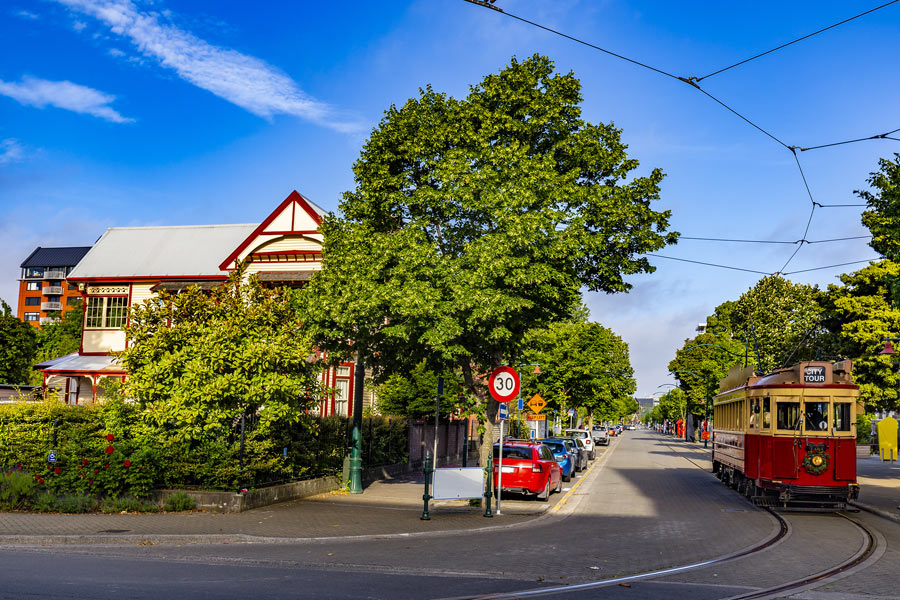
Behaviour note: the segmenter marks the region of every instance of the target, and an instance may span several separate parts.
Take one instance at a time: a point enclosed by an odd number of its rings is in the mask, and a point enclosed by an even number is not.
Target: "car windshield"
[[[572,437],[581,438],[586,438],[588,434],[587,433],[586,431],[582,431],[578,430],[580,431],[574,431],[568,432]]]
[[[567,451],[565,445],[560,442],[549,442],[545,441],[544,444],[548,447],[555,453],[564,453]]]

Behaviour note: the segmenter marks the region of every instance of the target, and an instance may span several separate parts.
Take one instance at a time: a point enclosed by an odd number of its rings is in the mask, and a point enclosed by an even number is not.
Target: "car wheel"
[[[571,474],[567,475],[563,475],[561,479],[563,479],[561,480],[567,482],[571,481]]]
[[[560,493],[562,489],[562,478],[561,476],[554,491],[554,493]]]
[[[550,478],[549,475],[543,491],[537,495],[537,498],[543,502],[547,502],[549,500],[550,492]]]

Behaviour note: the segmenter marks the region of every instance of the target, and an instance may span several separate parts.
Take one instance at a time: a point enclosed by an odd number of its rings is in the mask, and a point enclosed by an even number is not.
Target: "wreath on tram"
[[[819,449],[808,451],[803,460],[802,465],[805,470],[812,475],[819,475],[825,471],[828,467],[828,455],[824,450]]]

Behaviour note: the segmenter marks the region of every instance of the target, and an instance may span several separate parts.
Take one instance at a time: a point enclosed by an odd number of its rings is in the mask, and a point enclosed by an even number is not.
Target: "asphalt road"
[[[777,530],[772,515],[752,506],[709,474],[697,454],[653,433],[637,431],[619,438],[561,508],[536,521],[488,531],[437,534],[433,536],[351,538],[281,543],[193,544],[158,546],[121,545],[0,547],[0,598],[186,598],[416,598],[530,597],[528,590],[547,590],[543,598],[725,598],[797,578],[843,561],[859,549],[862,539],[849,522],[831,515],[790,515],[791,533],[784,541],[760,554],[678,574],[584,589],[597,581],[698,562],[753,546]],[[893,584],[900,543],[900,526],[866,515],[883,532],[883,555],[874,563],[794,597],[818,599],[889,598]]]

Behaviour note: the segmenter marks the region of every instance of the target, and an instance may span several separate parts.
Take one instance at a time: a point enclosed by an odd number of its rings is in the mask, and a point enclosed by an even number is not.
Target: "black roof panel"
[[[81,247],[47,247],[49,248],[38,247],[26,258],[20,266],[21,268],[40,267],[52,267],[56,266],[63,267],[75,266],[87,253],[92,248],[89,246]]]

